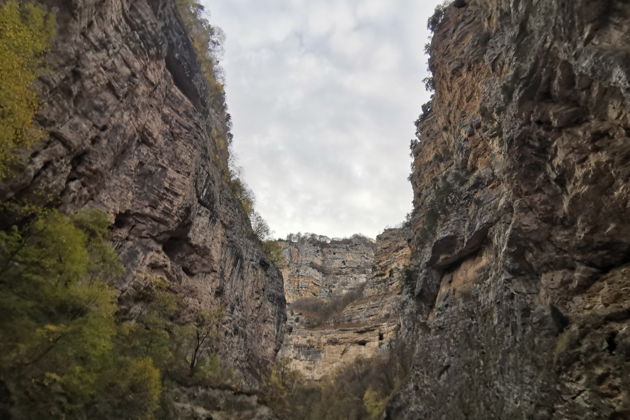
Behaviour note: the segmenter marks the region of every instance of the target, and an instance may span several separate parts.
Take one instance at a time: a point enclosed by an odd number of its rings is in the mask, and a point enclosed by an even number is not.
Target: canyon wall
[[[403,229],[388,229],[374,241],[360,236],[339,240],[331,240],[317,236],[300,238],[296,242],[280,241],[286,263],[283,270],[288,306],[287,334],[278,358],[289,360],[289,366],[302,374],[307,380],[318,380],[333,374],[340,368],[348,365],[360,357],[369,358],[385,350],[400,328],[400,320],[398,316],[404,297],[403,291],[405,275],[410,253],[407,244],[407,231]],[[323,318],[319,312],[326,310]]]
[[[235,197],[226,174],[229,125],[222,98],[210,95],[193,46],[172,0],[49,0],[42,2],[57,14],[58,32],[47,70],[39,82],[43,105],[37,118],[49,136],[23,155],[16,176],[0,185],[0,199],[32,202],[70,212],[86,207],[99,209],[111,216],[115,248],[127,272],[115,285],[126,317],[133,318],[143,307],[137,296],[156,279],[166,282],[169,292],[178,297],[189,314],[220,307],[224,313],[218,349],[224,363],[239,373],[244,391],[257,388],[262,368],[273,361],[282,341],[286,309],[281,274],[263,253],[240,202]]]
[[[401,335],[416,351],[409,384],[388,403],[387,419],[578,419],[617,419],[630,418],[630,220],[627,216],[630,205],[630,6],[624,1],[457,0],[435,17],[430,64],[436,94],[417,123],[419,142],[413,146],[414,165],[411,180],[414,191],[412,258],[415,304],[406,308]]]
[[[371,273],[375,245],[373,240],[357,235],[351,238],[343,239],[332,239],[322,236],[308,234],[302,237],[296,237],[295,241],[287,240],[278,242],[281,246],[284,263],[280,269],[285,280],[285,294],[287,303],[291,303],[300,298],[315,297],[322,298],[346,293],[358,287],[367,281]]]

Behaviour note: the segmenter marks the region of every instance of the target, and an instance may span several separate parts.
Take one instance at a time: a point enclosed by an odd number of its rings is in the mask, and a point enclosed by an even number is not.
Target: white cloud
[[[329,34],[333,32],[346,32],[351,30],[356,24],[356,18],[351,3],[345,0],[339,0],[321,1],[309,1],[306,10],[306,20],[308,23],[307,29],[311,34],[316,36]],[[293,11],[297,14],[304,13],[297,9]]]
[[[374,20],[391,18],[397,12],[396,8],[392,6],[391,0],[362,0],[357,7],[358,17],[363,20]]]
[[[420,105],[428,99],[421,82],[425,74],[426,58],[422,56],[426,37],[426,21],[439,1],[389,0],[206,0],[212,21],[224,30],[227,38],[223,63],[226,75],[228,105],[234,121],[234,149],[243,168],[243,176],[257,196],[257,208],[280,237],[292,232],[314,232],[331,236],[347,236],[358,232],[374,236],[386,226],[400,223],[411,207],[411,188],[406,179],[409,171],[408,143],[414,134],[413,122],[420,111]]]

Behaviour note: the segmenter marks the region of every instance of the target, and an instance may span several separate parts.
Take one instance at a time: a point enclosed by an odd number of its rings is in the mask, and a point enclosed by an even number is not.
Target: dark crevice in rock
[[[128,210],[123,212],[116,214],[114,221],[114,225],[113,226],[118,229],[120,229],[128,226],[132,224],[133,216],[131,211]]]
[[[566,316],[554,305],[550,305],[549,310],[550,310],[550,314],[556,328],[558,335],[562,333],[570,324],[570,319]]]
[[[606,348],[609,353],[612,354],[614,353],[617,347],[617,345],[616,338],[618,334],[617,331],[613,331],[608,334],[606,338],[607,348]]]
[[[438,380],[442,378],[450,368],[452,366],[448,365],[445,365],[441,370],[438,375]]]
[[[454,236],[449,236],[439,240],[434,243],[432,251],[432,256],[428,263],[428,265],[441,271],[448,271],[453,267],[458,265],[466,259],[480,250],[486,238],[491,225],[488,224],[483,226],[467,238],[465,244],[459,248],[461,240]]]
[[[203,109],[203,103],[197,88],[193,82],[191,75],[182,64],[178,58],[177,54],[173,48],[170,46],[165,59],[166,67],[172,76],[174,82],[177,87],[191,102],[197,109]]]

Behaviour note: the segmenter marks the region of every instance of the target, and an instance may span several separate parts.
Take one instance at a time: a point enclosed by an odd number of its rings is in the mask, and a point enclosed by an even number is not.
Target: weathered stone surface
[[[354,290],[359,291],[346,306],[323,324],[314,326],[309,321],[309,313],[289,305],[287,331],[279,357],[290,360],[290,367],[298,371],[311,380],[319,380],[360,357],[368,358],[385,349],[398,332],[401,321],[398,316],[404,299],[403,286],[410,253],[407,243],[407,231],[403,229],[388,229],[374,241],[363,238],[355,238],[338,241],[324,241],[308,238],[295,242],[283,242],[284,254],[288,261],[287,267],[283,269],[288,301],[293,302],[299,297],[338,297]]]
[[[630,418],[630,244],[628,210],[630,203],[630,115],[628,108],[630,97],[630,6],[621,1],[511,1],[468,0],[449,7],[433,39],[431,64],[436,90],[430,112],[418,121],[419,144],[415,147],[412,180],[414,195],[412,254],[416,304],[405,308],[402,336],[415,347],[415,362],[410,383],[389,404],[386,417],[394,419],[613,419]]]
[[[171,386],[165,390],[174,408],[177,412],[173,413],[178,419],[187,420],[277,420],[270,408],[261,404],[255,394],[239,393],[232,390],[203,387],[184,388],[177,386]]]
[[[285,281],[285,294],[287,302],[290,303],[300,298],[311,297],[325,297],[343,294],[366,282],[371,273],[375,245],[373,240],[357,235],[347,239],[332,239],[316,235],[307,235],[294,241],[279,241],[283,249],[283,256],[286,263],[281,269],[282,274]]]
[[[46,4],[56,9],[59,26],[55,47],[50,59],[50,70],[41,80],[44,104],[38,119],[50,135],[25,156],[18,176],[0,186],[1,200],[26,198],[71,211],[87,206],[105,210],[112,218],[116,249],[127,270],[125,277],[116,285],[120,292],[120,302],[134,317],[135,305],[134,296],[152,277],[167,279],[171,291],[178,294],[191,312],[221,306],[226,314],[219,349],[225,362],[242,373],[245,387],[256,387],[259,368],[273,360],[281,343],[285,312],[281,274],[262,253],[239,201],[234,196],[219,167],[227,164],[226,150],[218,145],[217,133],[226,134],[226,115],[223,108],[210,100],[190,41],[179,19],[172,0],[77,0],[73,1],[47,0]]]

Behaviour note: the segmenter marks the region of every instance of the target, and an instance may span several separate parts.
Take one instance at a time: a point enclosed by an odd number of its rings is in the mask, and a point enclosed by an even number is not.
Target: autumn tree
[[[118,308],[115,301],[116,293],[108,284],[123,272],[111,246],[107,243],[109,222],[105,214],[94,210],[87,210],[70,217],[53,210],[30,210],[20,218],[20,223],[0,231],[0,306],[3,312],[0,322],[0,384],[12,396],[5,409],[15,418],[115,418],[130,418],[128,413],[135,413],[134,418],[150,418],[157,407],[160,393],[160,374],[151,359],[122,354],[115,344],[114,337],[119,333],[115,315]],[[122,396],[116,397],[109,391],[114,386]],[[8,213],[5,208],[2,215],[8,219]]]

